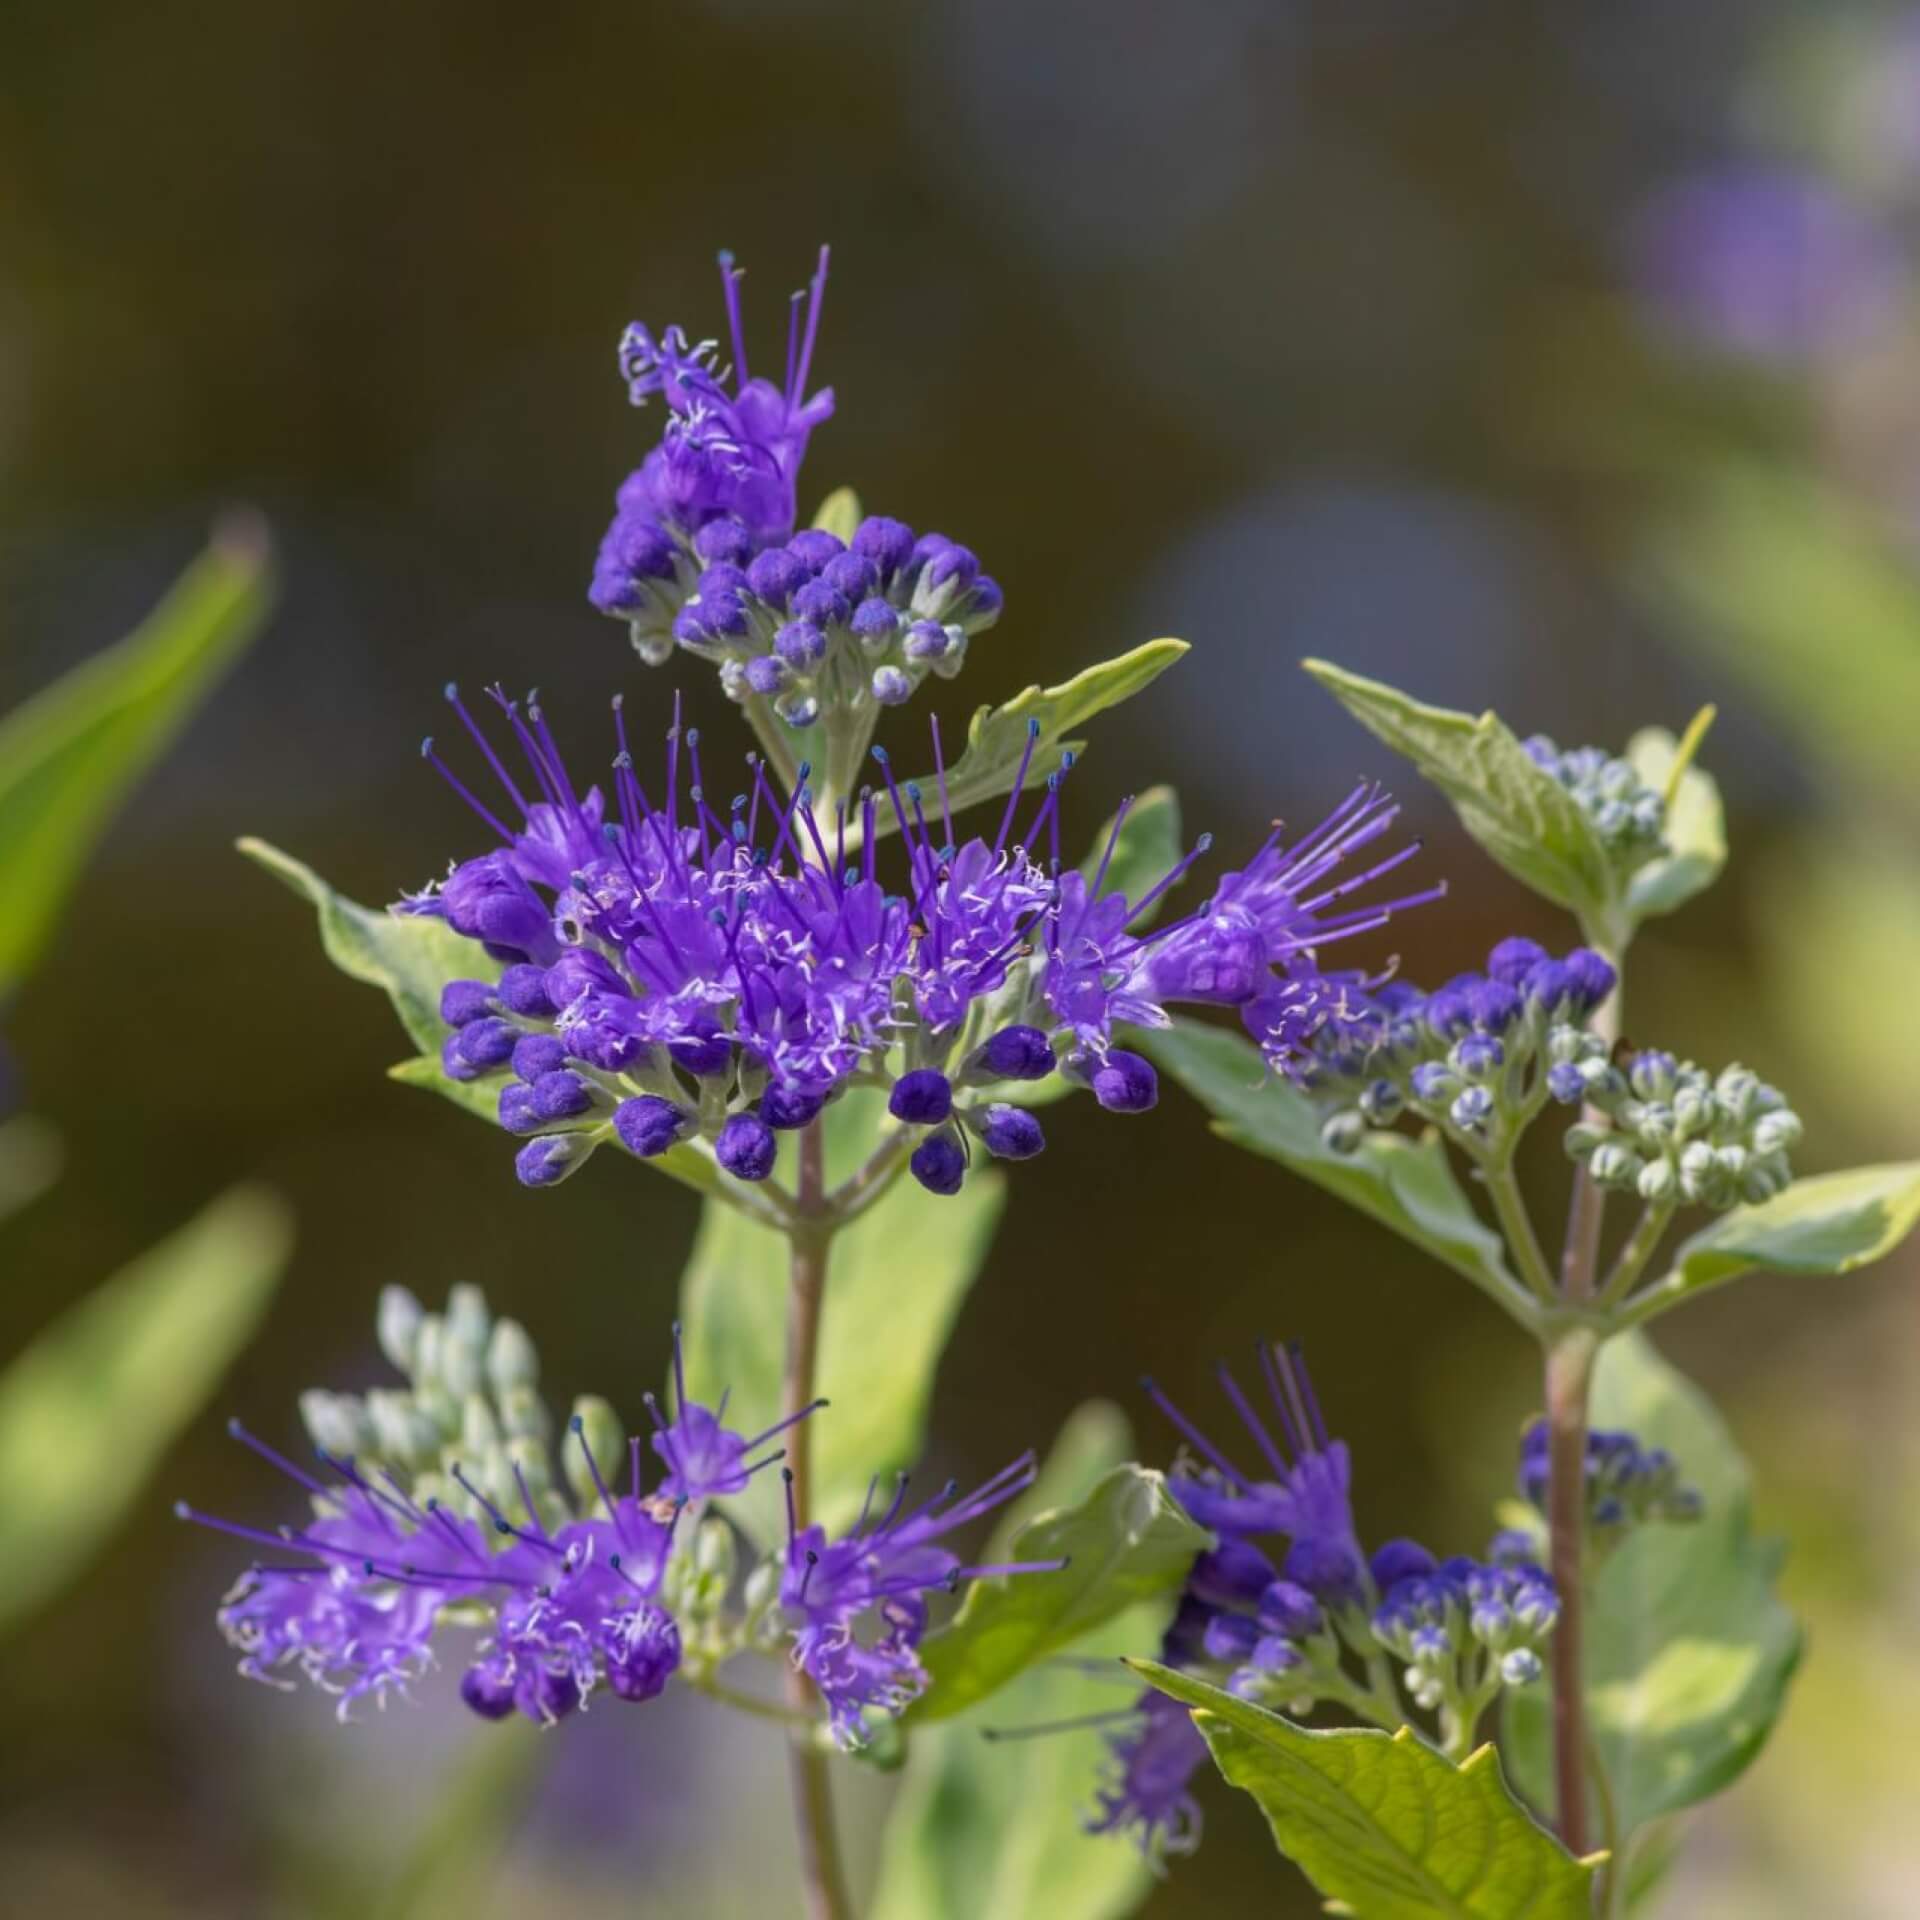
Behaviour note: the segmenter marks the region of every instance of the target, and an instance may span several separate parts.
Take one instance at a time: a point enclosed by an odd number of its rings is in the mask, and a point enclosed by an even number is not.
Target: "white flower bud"
[[[504,1394],[511,1388],[537,1386],[539,1376],[538,1353],[531,1338],[522,1324],[512,1318],[503,1318],[494,1325],[487,1347],[486,1368],[489,1381],[497,1394]]]
[[[418,1298],[404,1286],[389,1284],[381,1289],[376,1314],[376,1328],[379,1345],[389,1362],[402,1374],[411,1377],[414,1370],[416,1347],[425,1312]]]
[[[321,1389],[311,1389],[299,1395],[299,1411],[313,1444],[322,1451],[337,1458],[347,1458],[371,1451],[375,1437],[364,1406],[355,1396],[337,1394]]]

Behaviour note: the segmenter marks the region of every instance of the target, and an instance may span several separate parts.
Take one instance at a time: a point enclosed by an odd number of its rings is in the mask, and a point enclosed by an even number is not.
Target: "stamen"
[[[1150,1376],[1142,1376],[1141,1386],[1155,1404],[1190,1443],[1242,1492],[1248,1491],[1249,1482],[1180,1411]]]

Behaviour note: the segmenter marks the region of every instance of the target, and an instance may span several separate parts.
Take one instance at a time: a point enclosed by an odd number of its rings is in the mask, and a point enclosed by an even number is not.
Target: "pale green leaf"
[[[945,771],[945,795],[952,811],[1010,793],[1027,750],[1032,722],[1040,725],[1023,785],[1036,786],[1059,767],[1063,751],[1078,752],[1085,743],[1067,738],[1070,730],[1144,690],[1190,649],[1184,641],[1167,638],[1150,641],[1119,657],[1091,666],[1061,685],[1049,688],[1030,686],[1000,707],[981,706],[971,719],[965,751]],[[932,774],[921,776],[917,784],[930,796],[939,791],[940,783]],[[882,809],[880,832],[891,831],[891,809]]]
[[[1697,763],[1686,768],[1666,812],[1664,835],[1669,851],[1637,870],[1627,885],[1626,911],[1632,922],[1671,912],[1713,883],[1725,865],[1727,854],[1724,808],[1717,784]],[[1625,754],[1645,784],[1662,792],[1669,784],[1678,742],[1663,728],[1647,728],[1633,735]]]
[[[914,1467],[920,1455],[933,1374],[962,1301],[982,1268],[1004,1200],[1004,1180],[985,1169],[971,1175],[957,1196],[939,1197],[904,1178],[836,1237],[832,1250],[815,1387],[833,1403],[814,1418],[814,1518],[834,1529],[856,1517],[871,1479]],[[682,1281],[681,1299],[689,1393],[708,1406],[729,1386],[741,1426],[770,1425],[778,1418],[785,1339],[789,1247],[783,1236],[710,1198]],[[854,1088],[827,1108],[829,1181],[839,1182],[879,1142],[886,1120],[884,1094]],[[770,1472],[731,1508],[763,1545],[780,1537],[780,1489]]]
[[[1163,785],[1145,790],[1129,807],[1116,841],[1111,817],[1096,835],[1079,869],[1091,884],[1106,860],[1102,892],[1117,893],[1136,903],[1165,877],[1181,856],[1181,810],[1175,789]],[[1150,925],[1164,903],[1163,899],[1128,922],[1135,931]]]
[[[1098,1727],[990,1742],[975,1718],[915,1727],[903,1787],[889,1814],[870,1920],[975,1920],[984,1915],[1058,1915],[1067,1920],[1115,1920],[1135,1910],[1153,1882],[1141,1851],[1110,1836],[1089,1835],[1083,1819],[1105,1756],[1105,1734]],[[1122,1613],[1075,1645],[1082,1661],[1113,1655],[1113,1677],[1064,1663],[1041,1663],[993,1696],[993,1725],[1013,1731],[1075,1721],[1125,1705],[1131,1694],[1117,1656],[1157,1645],[1172,1603],[1165,1597]],[[1058,1437],[1033,1488],[1006,1512],[984,1557],[1005,1558],[1020,1527],[1041,1512],[1082,1499],[1130,1450],[1127,1420],[1107,1402],[1078,1408]]]
[[[850,543],[864,516],[859,495],[852,487],[840,487],[825,497],[812,523],[813,528],[831,533],[845,543]]]
[[[1591,1417],[1596,1427],[1632,1430],[1644,1445],[1667,1448],[1706,1503],[1702,1519],[1690,1525],[1650,1523],[1625,1541],[1602,1565],[1586,1615],[1588,1706],[1591,1730],[1609,1781],[1621,1836],[1722,1790],[1753,1760],[1777,1718],[1801,1650],[1801,1630],[1774,1592],[1781,1550],[1751,1535],[1749,1470],[1712,1404],[1639,1334],[1627,1334],[1604,1346],[1595,1373]],[[1549,1704],[1543,1686],[1509,1698],[1503,1737],[1516,1780],[1543,1805],[1551,1794]]]
[[[225,528],[135,633],[77,667],[0,721],[0,903],[0,999],[4,999],[38,958],[88,854],[129,788],[162,755],[258,630],[270,597],[264,536],[249,523]]]
[[[63,1314],[0,1375],[0,1612],[1,1630],[78,1574],[136,1499],[176,1434],[191,1420],[254,1332],[292,1245],[290,1220],[279,1201],[256,1189],[236,1189]]]
[[[20,1116],[0,1125],[0,1221],[25,1207],[52,1183],[60,1171],[63,1157],[59,1139],[51,1127],[29,1116]]]
[[[1227,1781],[1252,1795],[1268,1819],[1276,1844],[1325,1896],[1368,1920],[1591,1920],[1596,1859],[1576,1860],[1536,1823],[1509,1791],[1493,1748],[1483,1746],[1458,1768],[1405,1728],[1393,1736],[1373,1729],[1308,1730],[1196,1678],[1149,1662],[1134,1662],[1154,1685],[1196,1710],[1195,1721]]]
[[[1443,1146],[1432,1132],[1417,1140],[1395,1131],[1371,1130],[1356,1151],[1341,1155],[1324,1144],[1314,1104],[1287,1080],[1270,1072],[1255,1046],[1238,1035],[1192,1021],[1178,1019],[1169,1030],[1135,1032],[1132,1039],[1215,1115],[1214,1131],[1235,1144],[1278,1161],[1412,1242],[1510,1307],[1525,1295],[1508,1270],[1500,1237],[1479,1218],[1454,1175]]]
[[[1768,1201],[1734,1208],[1683,1242],[1670,1272],[1635,1301],[1639,1318],[1647,1318],[1755,1269],[1807,1275],[1840,1275],[1878,1260],[1894,1250],[1920,1220],[1920,1161],[1861,1168],[1799,1179]]]
[[[1159,1473],[1128,1464],[1109,1472],[1080,1503],[1039,1516],[1022,1527],[1007,1545],[1011,1557],[1023,1561],[1065,1558],[1069,1563],[1057,1572],[998,1577],[973,1582],[953,1623],[923,1643],[923,1662],[933,1683],[905,1716],[910,1724],[953,1716],[994,1693],[1034,1663],[1063,1650],[1120,1613],[1180,1588],[1196,1556],[1211,1547],[1213,1537],[1184,1515]]]
[[[1467,831],[1508,872],[1545,897],[1589,919],[1605,919],[1612,903],[1614,882],[1606,850],[1571,793],[1534,762],[1513,733],[1491,710],[1478,716],[1426,705],[1390,687],[1317,660],[1307,660],[1304,667],[1377,737],[1405,757],[1450,801]]]
[[[440,991],[448,980],[473,978],[488,965],[480,945],[461,936],[437,916],[402,914],[366,907],[337,892],[312,869],[264,841],[248,837],[237,842],[239,850],[312,904],[317,914],[323,948],[330,960],[350,977],[385,989],[408,1035],[420,1049],[436,1054],[447,1031],[439,1016]]]

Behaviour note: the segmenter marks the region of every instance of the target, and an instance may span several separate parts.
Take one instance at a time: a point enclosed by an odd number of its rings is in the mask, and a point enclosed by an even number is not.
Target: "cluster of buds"
[[[1719,1210],[1766,1200],[1784,1189],[1793,1178],[1788,1156],[1804,1129],[1782,1093],[1746,1068],[1733,1064],[1716,1075],[1661,1051],[1642,1051],[1616,1067],[1592,1035],[1559,1035],[1548,1085],[1556,1099],[1597,1109],[1605,1121],[1576,1124],[1565,1135],[1567,1150],[1602,1187],[1637,1191],[1650,1205],[1670,1207],[1684,1203]]]
[[[1581,747],[1563,751],[1548,736],[1536,734],[1523,744],[1530,758],[1570,793],[1614,861],[1628,871],[1663,853],[1666,807],[1663,793],[1646,785],[1630,761],[1595,747]]]
[[[1404,1664],[1404,1682],[1416,1705],[1471,1728],[1501,1687],[1529,1685],[1542,1675],[1541,1651],[1558,1621],[1559,1601],[1551,1580],[1538,1566],[1483,1563],[1462,1556],[1439,1564],[1413,1542],[1395,1542],[1374,1556],[1376,1581],[1385,1594],[1370,1623],[1376,1640]]]
[[[1530,939],[1512,938],[1495,945],[1484,972],[1464,973],[1430,994],[1400,982],[1388,983],[1343,1020],[1331,1021],[1316,1038],[1305,1084],[1329,1109],[1322,1136],[1335,1151],[1355,1151],[1370,1128],[1386,1126],[1408,1111],[1478,1144],[1508,1139],[1544,1105],[1548,1089],[1542,1067],[1612,991],[1615,971],[1600,954],[1579,948],[1556,960]]]
[[[554,1421],[538,1390],[539,1360],[533,1341],[518,1320],[493,1317],[479,1288],[456,1283],[442,1312],[429,1313],[407,1288],[388,1285],[381,1294],[376,1323],[381,1350],[407,1384],[356,1395],[312,1388],[300,1396],[299,1409],[309,1437],[323,1456],[355,1462],[363,1473],[403,1472],[420,1494],[471,1520],[485,1520],[485,1504],[518,1505],[523,1479],[544,1524],[558,1526],[568,1511],[554,1467]],[[609,1458],[624,1444],[618,1419],[606,1401],[582,1398],[572,1411]],[[593,1499],[592,1484],[581,1485],[570,1458],[567,1473],[575,1498]]]
[[[1608,1553],[1636,1527],[1650,1522],[1689,1523],[1700,1519],[1705,1506],[1699,1490],[1684,1483],[1678,1461],[1664,1448],[1643,1446],[1631,1431],[1595,1429],[1586,1436],[1584,1478],[1588,1536],[1594,1551]],[[1520,1495],[1542,1516],[1546,1514],[1550,1469],[1550,1434],[1545,1419],[1533,1421],[1523,1436],[1517,1477]],[[1494,1557],[1530,1556],[1537,1544],[1535,1533],[1522,1529],[1499,1536],[1494,1543]]]
[[[671,639],[688,651],[719,662],[723,689],[738,702],[760,696],[793,729],[811,727],[831,711],[858,714],[905,703],[930,673],[949,679],[960,671],[970,638],[996,621],[1003,601],[997,583],[981,572],[973,552],[935,532],[920,537],[898,520],[874,515],[861,522],[849,543],[822,529],[802,530],[784,544],[755,551],[746,529],[731,521],[713,521],[695,536],[694,549],[706,564],[671,622]]]

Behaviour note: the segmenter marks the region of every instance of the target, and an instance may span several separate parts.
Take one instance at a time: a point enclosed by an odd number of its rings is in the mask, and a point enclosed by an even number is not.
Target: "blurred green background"
[[[556,1397],[602,1390],[630,1414],[660,1373],[693,1199],[609,1156],[561,1195],[522,1192],[499,1140],[382,1074],[402,1047],[380,1000],[332,973],[302,908],[230,851],[242,830],[274,839],[362,899],[388,900],[474,846],[471,823],[416,759],[446,678],[540,686],[567,742],[598,755],[609,692],[661,725],[678,684],[716,735],[731,724],[705,672],[643,671],[583,593],[612,492],[655,426],[626,408],[611,350],[628,318],[718,330],[715,247],[740,255],[756,349],[823,238],[835,247],[819,363],[841,410],[812,444],[804,501],[851,481],[873,508],[964,538],[1005,586],[1009,611],[940,700],[944,719],[1162,632],[1196,646],[1152,697],[1099,723],[1071,807],[1088,834],[1124,791],[1170,779],[1227,850],[1397,768],[1294,669],[1309,651],[1572,744],[1722,708],[1705,756],[1731,804],[1730,877],[1635,949],[1629,1032],[1712,1060],[1740,1053],[1809,1117],[1808,1170],[1920,1152],[1912,984],[1920,959],[1920,355],[1911,321],[1920,200],[1920,37],[1900,12],[1727,1],[1419,0],[869,4],[145,6],[13,0],[0,13],[0,711],[133,625],[231,502],[257,504],[274,529],[282,596],[268,633],[112,830],[40,971],[2,1015],[14,1098],[59,1130],[66,1177],[0,1239],[0,1355],[238,1178],[267,1182],[297,1211],[299,1249],[268,1325],[105,1557],[0,1644],[0,1908],[25,1913],[345,1915],[410,1848],[461,1760],[498,1734],[462,1719],[446,1676],[414,1710],[341,1730],[322,1699],[238,1684],[210,1617],[237,1557],[169,1519],[172,1497],[266,1519],[279,1493],[220,1432],[224,1410],[287,1442],[300,1387],[377,1379],[369,1316],[379,1286],[473,1281],[539,1333]],[[1192,1104],[1174,1094],[1142,1121],[1060,1107],[939,1375],[938,1469],[986,1471],[1095,1394],[1129,1403],[1150,1458],[1169,1444],[1130,1386],[1146,1366],[1202,1405],[1211,1361],[1265,1332],[1305,1338],[1331,1415],[1356,1447],[1362,1530],[1477,1545],[1534,1395],[1527,1352],[1478,1298],[1277,1168],[1211,1143]],[[1759,1471],[1761,1524],[1795,1536],[1787,1591],[1812,1622],[1812,1658],[1774,1747],[1700,1827],[1665,1912],[1906,1916],[1920,1908],[1920,1840],[1904,1807],[1920,1593],[1915,1257],[1842,1283],[1756,1282],[1662,1328],[1670,1351],[1724,1398]],[[498,1849],[448,1912],[758,1914],[789,1850],[778,1755],[755,1732],[680,1698],[571,1725],[487,1824]],[[1416,977],[1444,977],[1508,932],[1569,937],[1409,790],[1449,897],[1394,934]],[[1209,1779],[1207,1844],[1152,1894],[1150,1916],[1315,1909],[1245,1803]],[[881,1788],[849,1801],[870,1854]]]

